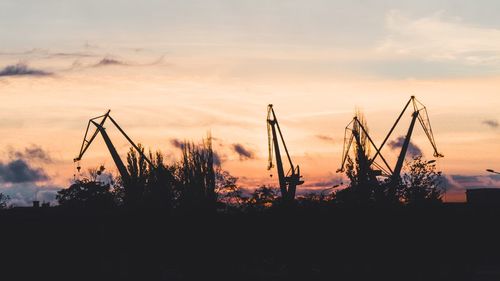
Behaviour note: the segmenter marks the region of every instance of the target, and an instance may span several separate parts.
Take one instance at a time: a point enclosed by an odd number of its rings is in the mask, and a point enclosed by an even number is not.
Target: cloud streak
[[[467,189],[488,188],[500,188],[500,175],[463,175],[453,174],[444,177],[444,187],[448,190],[462,191]]]
[[[232,144],[232,150],[239,156],[240,160],[244,160],[253,159],[255,158],[254,153],[251,149],[245,147],[241,144],[236,143],[238,144]]]
[[[97,63],[92,66],[94,67],[113,66],[128,66],[129,64],[119,60],[111,58],[103,58]]]
[[[499,126],[499,124],[497,120],[485,120],[481,123],[491,128],[498,128]]]
[[[185,146],[185,142],[182,141],[178,139],[172,139],[171,138],[170,143],[173,147],[180,149],[183,149]]]
[[[161,56],[161,57],[150,63],[137,63],[127,62],[113,58],[109,57],[105,57],[95,64],[92,66],[94,67],[117,66],[151,66],[159,64],[163,61],[164,56]]]
[[[8,153],[10,158],[17,159],[23,159],[31,161],[36,161],[46,163],[51,163],[54,161],[53,160],[49,153],[41,147],[37,145],[32,145],[29,147],[24,148],[24,150],[18,150],[10,149]]]
[[[326,135],[316,135],[315,137],[320,140],[328,142],[335,142],[335,139],[333,137]]]
[[[51,72],[46,71],[38,69],[31,68],[26,65],[27,64],[21,63],[20,63],[13,65],[9,65],[0,70],[0,77],[11,76],[39,76],[37,77],[50,76],[54,74]]]

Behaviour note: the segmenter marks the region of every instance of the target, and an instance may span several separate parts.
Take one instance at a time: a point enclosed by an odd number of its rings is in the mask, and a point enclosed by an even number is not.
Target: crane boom
[[[297,186],[303,184],[300,174],[300,168],[297,164],[296,168],[293,164],[291,157],[289,153],[275,113],[272,104],[268,104],[267,120],[268,142],[269,155],[268,162],[268,171],[274,167],[273,162],[273,151],[276,158],[276,166],[278,174],[281,195],[283,200],[289,202],[294,200]],[[284,149],[290,166],[289,171],[285,176],[279,144],[280,139]]]
[[[348,124],[345,129],[344,136],[344,140],[342,158],[341,165],[339,169],[337,169],[337,173],[341,172],[345,172],[344,171],[345,164],[349,156],[349,154],[350,148],[353,142],[354,136],[351,129],[349,128],[350,124],[354,121],[350,121],[352,122]],[[349,137],[346,136],[349,134]]]
[[[400,179],[400,175],[402,168],[408,149],[414,129],[417,120],[418,120],[434,150],[433,153],[434,157],[444,157],[438,151],[429,119],[427,109],[422,103],[417,100],[415,96],[412,96],[406,104],[385,138],[374,157],[370,161],[372,164],[378,156],[382,156],[380,152],[388,140],[404,114],[410,106],[410,103],[413,107],[412,117],[409,128],[406,135],[399,155],[397,160],[396,165],[392,173],[393,180],[397,181]]]
[[[400,114],[391,128],[389,132],[385,138],[374,156],[370,161],[371,163],[374,162],[377,157],[380,153],[381,150],[384,146],[388,140],[392,133],[403,116],[406,110],[409,106],[412,100],[411,98],[406,104],[404,108]]]
[[[125,185],[129,182],[130,176],[125,166],[104,127],[104,123],[108,118],[113,124],[127,140],[132,146],[147,163],[154,169],[156,169],[152,162],[142,151],[131,139],[111,116],[110,111],[109,109],[105,114],[100,116],[89,119],[87,127],[82,144],[80,151],[78,155],[74,160],[74,162],[80,161],[99,132],[101,134],[117,168]],[[95,130],[91,135],[89,133],[91,125],[97,128]],[[99,123],[95,121],[101,119]],[[87,137],[90,135],[89,139]]]
[[[102,127],[104,123],[108,117],[110,112],[110,110],[108,110],[106,114],[96,117],[93,118],[89,120],[87,126],[83,141],[81,147],[79,154],[75,159],[74,157],[74,162],[80,161],[84,154],[99,132],[97,128],[96,129],[90,138],[87,141],[87,138],[89,131],[91,125],[93,121],[97,119],[102,118],[101,122],[98,124]]]

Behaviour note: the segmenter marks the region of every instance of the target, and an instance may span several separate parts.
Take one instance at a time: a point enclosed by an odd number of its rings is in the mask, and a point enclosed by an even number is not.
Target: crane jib
[[[104,127],[104,123],[108,118],[113,124],[132,146],[147,163],[154,169],[156,169],[153,163],[133,141],[110,115],[110,109],[105,114],[100,116],[89,119],[87,127],[79,154],[73,161],[76,162],[81,160],[95,138],[100,133],[104,140],[107,147],[124,182],[127,182],[127,180],[130,176],[117,151],[111,140],[108,135]],[[91,129],[91,125],[96,128],[89,138],[89,132]],[[95,122],[99,119],[101,119],[100,122]]]

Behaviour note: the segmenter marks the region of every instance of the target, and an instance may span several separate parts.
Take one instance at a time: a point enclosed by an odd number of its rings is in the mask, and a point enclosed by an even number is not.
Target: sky
[[[294,163],[299,164],[305,181],[302,190],[327,188],[345,181],[345,177],[335,172],[340,166],[345,127],[358,108],[365,114],[372,139],[380,144],[410,96],[415,95],[427,108],[438,148],[445,156],[436,162],[446,178],[446,201],[463,201],[466,188],[500,187],[500,177],[485,172],[487,168],[500,170],[500,18],[496,14],[500,7],[499,1],[367,1],[298,1],[213,1],[110,1],[2,0],[0,6],[0,191],[9,195],[17,205],[25,205],[34,199],[52,201],[57,188],[68,187],[75,173],[73,159],[78,153],[88,119],[103,114],[107,109],[134,141],[154,150],[161,150],[169,161],[175,161],[180,153],[174,141],[192,140],[199,141],[210,132],[224,169],[239,177],[241,186],[251,189],[263,183],[277,184],[267,168],[266,106],[273,104]],[[81,162],[83,170],[103,164],[114,174],[114,166],[102,140],[97,138]],[[432,148],[421,127],[416,127],[412,140],[427,159],[432,159]],[[125,156],[129,144],[109,125],[108,130],[120,154]],[[407,112],[390,140],[396,140],[408,130],[410,116]],[[386,147],[383,152],[393,166],[399,150]]]

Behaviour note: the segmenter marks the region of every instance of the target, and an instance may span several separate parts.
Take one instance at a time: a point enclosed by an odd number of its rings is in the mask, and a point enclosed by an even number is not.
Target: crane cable
[[[271,130],[272,130],[271,126],[272,126],[270,122],[271,122],[270,118],[271,114],[271,110],[269,108],[266,122],[267,124],[268,144],[268,165],[267,169],[270,170],[274,167],[273,163],[274,147],[273,149],[272,139],[272,135]],[[269,175],[272,177],[272,174]]]
[[[74,180],[76,180],[80,178],[81,173],[81,169],[80,160],[79,160],[75,162],[74,163],[74,172],[75,170],[74,176]]]

